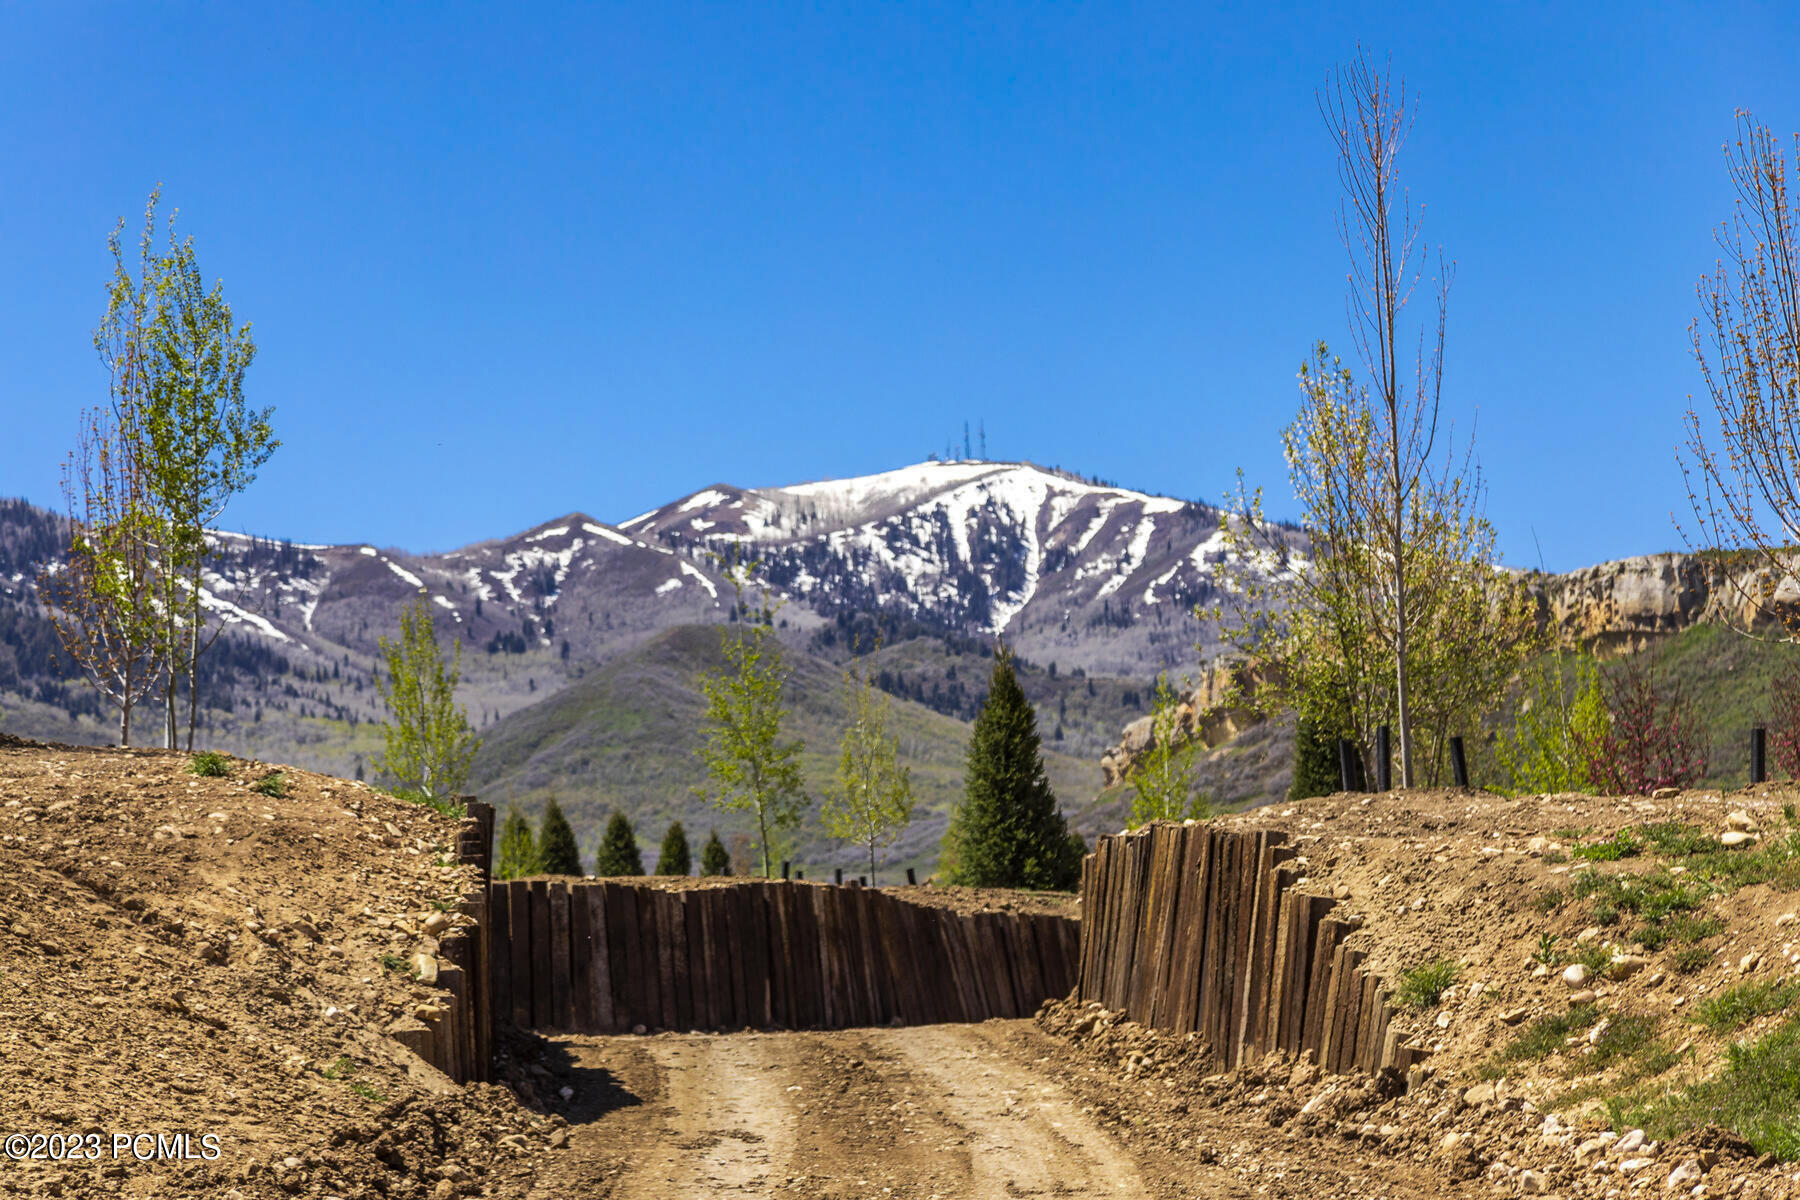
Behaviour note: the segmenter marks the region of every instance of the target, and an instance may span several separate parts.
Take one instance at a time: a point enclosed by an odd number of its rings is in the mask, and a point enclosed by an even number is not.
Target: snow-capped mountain
[[[621,523],[620,530],[689,557],[722,550],[734,542],[747,544],[763,565],[762,574],[788,597],[822,614],[841,609],[896,609],[968,632],[1002,635],[1030,658],[1122,674],[1154,673],[1159,666],[1189,663],[1207,632],[1185,617],[1194,605],[1211,599],[1226,552],[1217,508],[1089,482],[1027,463],[929,462],[869,476],[753,490],[717,484]],[[1292,569],[1281,560],[1269,569]]]
[[[267,643],[290,657],[365,658],[397,628],[399,611],[425,589],[440,619],[478,657],[552,652],[559,661],[585,662],[670,625],[725,620],[733,595],[721,561],[735,543],[761,563],[760,574],[784,600],[788,626],[804,630],[845,611],[891,610],[958,633],[1003,637],[1028,658],[1117,675],[1147,677],[1164,665],[1189,665],[1206,633],[1187,613],[1212,596],[1225,552],[1214,507],[1089,482],[1028,463],[933,462],[860,477],[754,490],[718,483],[615,525],[575,512],[505,538],[428,556],[362,545],[300,545],[222,534],[206,605],[230,632]],[[36,573],[23,550],[0,565],[0,588],[24,597]],[[30,506],[14,504],[6,520],[21,528]],[[1298,558],[1268,564],[1271,570],[1291,570]],[[39,530],[39,550],[58,539]]]

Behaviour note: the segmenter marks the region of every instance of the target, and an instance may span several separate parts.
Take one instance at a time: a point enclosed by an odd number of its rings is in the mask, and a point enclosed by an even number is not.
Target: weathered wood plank
[[[1197,1030],[1201,989],[1200,979],[1205,968],[1207,936],[1206,909],[1210,886],[1212,831],[1203,825],[1191,831],[1186,854],[1184,872],[1188,877],[1185,887],[1179,933],[1186,947],[1176,967],[1178,987],[1174,1031],[1182,1037]]]
[[[593,952],[590,916],[586,895],[586,885],[574,883],[569,885],[568,904],[570,960],[569,979],[571,1014],[571,1028],[577,1032],[592,1033],[596,1024],[591,983],[593,968]]]
[[[623,941],[624,958],[622,1027],[629,1032],[642,1023],[647,1029],[653,991],[654,971],[645,947],[644,932],[637,888],[629,885],[608,883],[609,898],[613,903]]]
[[[492,885],[489,890],[488,926],[490,941],[491,994],[496,1018],[512,1021],[510,894],[510,890],[503,882]]]
[[[531,1003],[531,1026],[535,1028],[550,1027],[554,1022],[550,925],[547,881],[539,879],[529,883],[532,998]]]
[[[548,887],[552,1011],[551,1028],[568,1031],[572,1026],[571,949],[571,919],[568,887],[566,881],[552,881]]]
[[[1317,1062],[1323,1067],[1324,1016],[1329,998],[1331,976],[1341,927],[1333,918],[1325,917],[1319,921],[1316,932],[1302,1026],[1301,1049],[1313,1051]]]
[[[588,924],[591,944],[589,977],[590,1007],[593,1014],[595,1033],[616,1033],[615,1006],[613,992],[612,957],[604,889],[599,884],[585,883],[578,890],[588,914]]]
[[[714,888],[695,892],[695,907],[692,918],[697,928],[699,953],[690,959],[695,969],[694,997],[697,1021],[708,1031],[716,1031],[723,1028],[718,979],[718,932],[717,928],[720,893]]]

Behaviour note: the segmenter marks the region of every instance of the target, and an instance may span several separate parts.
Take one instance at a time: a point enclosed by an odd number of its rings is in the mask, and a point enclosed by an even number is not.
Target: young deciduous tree
[[[684,828],[680,821],[675,821],[669,826],[662,843],[655,873],[659,876],[689,876],[692,868],[692,858]]]
[[[1507,775],[1511,794],[1589,792],[1595,785],[1588,766],[1599,748],[1605,745],[1611,727],[1599,665],[1591,655],[1578,654],[1567,677],[1560,653],[1546,660],[1529,681],[1512,729],[1501,731],[1495,747],[1496,762]]]
[[[1359,377],[1321,345],[1301,371],[1303,408],[1283,435],[1285,455],[1310,542],[1303,567],[1288,570],[1289,537],[1263,520],[1260,495],[1240,494],[1241,512],[1224,527],[1241,581],[1227,592],[1241,619],[1227,640],[1273,667],[1279,695],[1322,735],[1351,737],[1367,757],[1377,724],[1390,724],[1398,734],[1401,787],[1417,783],[1421,757],[1432,780],[1443,771],[1448,736],[1471,727],[1532,647],[1536,624],[1523,583],[1496,570],[1493,531],[1481,512],[1483,486],[1470,441],[1458,455],[1440,417],[1448,270],[1440,255],[1431,288],[1433,316],[1415,331],[1405,329],[1405,311],[1425,276],[1417,222],[1396,165],[1411,119],[1405,93],[1362,55],[1338,72],[1319,103],[1339,152],[1340,233],[1349,254],[1351,332],[1364,369]],[[1418,346],[1410,379],[1400,365],[1414,340]]]
[[[1785,623],[1789,636],[1800,636],[1800,606],[1794,601],[1800,570],[1793,547],[1800,542],[1800,345],[1800,243],[1789,193],[1789,165],[1780,139],[1749,113],[1738,111],[1736,140],[1724,146],[1728,176],[1737,195],[1733,216],[1714,235],[1722,254],[1713,274],[1702,276],[1697,289],[1703,316],[1689,326],[1692,345],[1714,410],[1706,423],[1692,407],[1686,414],[1687,438],[1681,464],[1695,518],[1700,548],[1720,554],[1723,575],[1744,602],[1745,626],[1772,615]],[[1800,175],[1800,135],[1795,135],[1793,166]],[[1716,439],[1709,437],[1704,426],[1716,420]]]
[[[245,489],[280,443],[272,435],[271,409],[249,410],[243,392],[243,376],[257,353],[247,325],[237,326],[218,281],[208,290],[198,267],[191,238],[178,240],[170,214],[167,250],[153,252],[158,188],[147,205],[136,275],[126,265],[122,244],[123,220],[108,239],[115,267],[108,293],[108,311],[95,335],[96,348],[114,372],[135,372],[141,395],[131,420],[117,412],[135,442],[148,491],[165,534],[158,549],[162,586],[164,653],[169,665],[164,681],[165,740],[173,748],[179,723],[176,682],[185,682],[187,691],[187,747],[191,752],[198,719],[198,659],[218,635],[207,636],[202,600],[203,574],[209,553],[207,530],[221,518],[231,497]]]
[[[1129,780],[1133,794],[1131,822],[1133,829],[1150,821],[1200,819],[1209,813],[1208,800],[1196,790],[1193,767],[1194,743],[1183,736],[1180,719],[1181,696],[1169,686],[1166,671],[1157,676],[1151,719],[1151,743],[1135,765]]]
[[[602,876],[641,876],[643,872],[642,859],[631,824],[625,814],[615,810],[609,821],[597,852],[596,874]]]
[[[392,714],[384,729],[384,750],[375,763],[401,791],[414,793],[431,802],[442,803],[464,786],[472,760],[481,743],[468,722],[466,712],[454,699],[460,676],[461,641],[456,640],[452,660],[447,666],[436,639],[433,618],[424,588],[415,603],[402,611],[399,640],[378,639],[387,665],[386,678],[377,672],[374,685]]]
[[[712,830],[703,848],[701,856],[700,869],[701,876],[729,876],[731,872],[729,852],[719,837],[717,830]]]
[[[498,851],[494,874],[501,879],[516,879],[540,873],[541,869],[536,840],[528,819],[515,804],[510,805],[498,839]]]
[[[1396,97],[1391,79],[1380,74],[1360,52],[1356,63],[1341,68],[1319,103],[1337,147],[1343,196],[1339,211],[1339,231],[1350,256],[1352,332],[1367,374],[1366,386],[1342,393],[1354,424],[1366,426],[1365,459],[1347,464],[1348,508],[1374,537],[1365,551],[1375,586],[1361,593],[1373,610],[1369,626],[1392,651],[1402,788],[1414,786],[1414,766],[1408,644],[1418,605],[1409,591],[1409,567],[1421,517],[1441,520],[1432,490],[1453,490],[1456,482],[1433,476],[1431,463],[1439,424],[1446,306],[1450,277],[1440,254],[1435,289],[1435,325],[1428,352],[1417,355],[1415,379],[1404,381],[1401,366],[1410,339],[1402,328],[1402,313],[1424,273],[1413,257],[1419,237],[1408,194],[1399,181],[1396,161],[1411,123],[1403,82]]]
[[[1332,750],[1340,736],[1354,741],[1363,778],[1375,777],[1374,746],[1377,726],[1403,724],[1396,672],[1396,613],[1384,501],[1380,424],[1349,372],[1322,345],[1301,373],[1303,408],[1283,434],[1284,449],[1308,538],[1304,562],[1294,561],[1289,532],[1264,518],[1261,493],[1240,490],[1237,509],[1221,529],[1231,553],[1222,565],[1224,602],[1210,613],[1229,645],[1261,664],[1265,686],[1256,696],[1236,699],[1268,710],[1288,705]],[[1402,537],[1409,719],[1414,743],[1423,733],[1425,782],[1435,783],[1446,773],[1448,736],[1473,731],[1538,641],[1533,601],[1522,579],[1498,569],[1493,528],[1479,510],[1482,482],[1466,458],[1459,470],[1446,463],[1409,490]]]
[[[104,701],[119,711],[119,745],[129,745],[132,709],[150,693],[164,667],[159,572],[155,556],[162,529],[144,488],[143,472],[134,441],[125,430],[133,412],[127,397],[123,422],[104,408],[86,413],[76,449],[64,467],[63,488],[68,504],[71,537],[66,564],[39,577],[39,592],[65,652]]]
[[[789,673],[773,630],[773,610],[765,600],[754,612],[743,603],[744,577],[756,564],[741,568],[735,558],[725,567],[737,596],[733,612],[741,618],[720,629],[721,648],[728,667],[723,673],[704,675],[699,683],[708,704],[703,720],[704,744],[696,750],[708,771],[708,782],[693,789],[696,794],[722,811],[748,811],[754,815],[759,835],[757,847],[765,877],[773,876],[773,840],[799,823],[806,804],[801,769],[802,740],[782,740],[783,689]]]
[[[852,721],[843,734],[834,787],[827,793],[820,813],[828,834],[867,849],[871,884],[876,878],[878,849],[893,845],[911,822],[915,806],[909,769],[898,762],[898,739],[886,731],[890,703],[875,688],[867,665],[852,664],[844,676]]]
[[[573,830],[554,795],[547,800],[536,842],[538,871],[545,874],[580,876],[583,871],[578,843]]]
[[[1079,881],[1080,855],[1050,787],[1041,756],[1034,712],[1017,681],[1010,651],[1002,645],[996,652],[988,698],[974,723],[967,758],[964,799],[953,813],[944,839],[945,851],[940,867],[949,882],[969,886],[1068,889]]]

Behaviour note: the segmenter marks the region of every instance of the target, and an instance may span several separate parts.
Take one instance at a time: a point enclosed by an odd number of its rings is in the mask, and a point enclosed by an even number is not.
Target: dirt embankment
[[[1231,1170],[1234,1180],[1215,1194],[1330,1195],[1553,1195],[1797,1197],[1795,1055],[1784,1043],[1800,1021],[1800,834],[1793,788],[1763,787],[1727,795],[1711,791],[1628,798],[1569,795],[1509,797],[1455,791],[1342,795],[1219,818],[1227,828],[1283,830],[1298,847],[1302,889],[1335,896],[1361,926],[1351,938],[1402,1000],[1401,1028],[1433,1053],[1414,1079],[1324,1076],[1309,1065],[1273,1056],[1240,1072],[1220,1075],[1205,1044],[1152,1031],[1093,1005],[1054,1001],[1038,1020],[1070,1048],[1070,1071],[1087,1074],[1109,1131]],[[1772,1050],[1740,1056],[1731,1047],[1767,1038]]]
[[[559,1132],[557,1120],[526,1111],[500,1086],[457,1087],[384,1035],[390,1023],[429,1014],[440,994],[414,980],[410,959],[433,951],[471,874],[452,860],[456,821],[344,781],[287,769],[279,797],[251,789],[274,768],[231,759],[223,778],[196,778],[183,754],[54,746],[0,741],[0,1134],[29,1139],[0,1143],[0,1193],[60,1196],[385,1196],[522,1195]]]

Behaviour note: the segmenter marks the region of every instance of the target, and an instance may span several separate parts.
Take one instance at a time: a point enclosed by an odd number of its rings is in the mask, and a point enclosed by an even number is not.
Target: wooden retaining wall
[[[1199,1033],[1213,1046],[1223,1066],[1236,1066],[1274,1049],[1296,1055],[1311,1050],[1322,1067],[1339,1072],[1407,1069],[1425,1056],[1394,1028],[1386,984],[1363,966],[1364,954],[1344,944],[1356,923],[1331,916],[1336,901],[1294,887],[1299,872],[1288,864],[1296,852],[1280,831],[1232,832],[1205,826],[1156,823],[1130,834],[1104,837],[1084,862],[1078,974],[1080,999],[1098,1002],[1141,1023],[1178,1034]]]
[[[660,1029],[818,1028],[967,1021],[1031,1015],[1045,998],[1067,994],[1074,984],[1078,922],[1058,917],[1007,913],[957,914],[947,909],[911,904],[869,888],[755,879],[718,887],[672,890],[619,882],[534,879],[492,883],[488,901],[490,992],[496,1015],[524,1028],[601,1034]]]
[[[442,993],[437,1002],[441,1015],[434,1021],[404,1021],[392,1035],[457,1082],[490,1081],[494,1013],[490,982],[492,977],[488,879],[494,824],[494,807],[463,797],[467,812],[458,835],[458,861],[479,867],[478,884],[460,898],[458,910],[471,920],[448,931],[437,941],[437,985]]]

